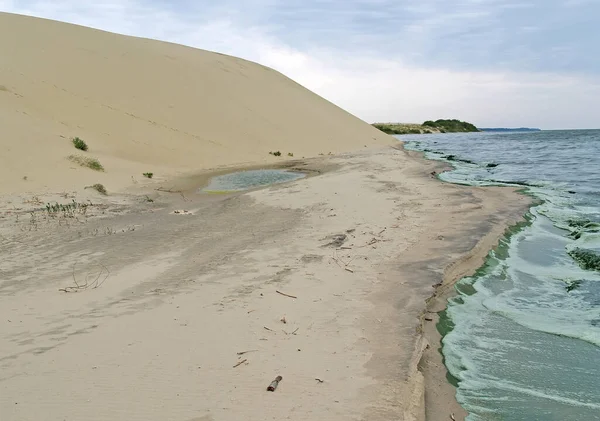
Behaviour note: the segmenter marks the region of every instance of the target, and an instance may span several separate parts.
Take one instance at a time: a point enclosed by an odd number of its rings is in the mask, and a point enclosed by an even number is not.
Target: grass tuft
[[[145,172],[147,173],[143,173],[143,176],[150,179],[153,178],[153,173],[151,172]]]
[[[95,184],[90,187],[92,188],[100,193],[100,194],[107,195],[107,191],[105,187],[101,184]]]
[[[89,168],[93,170],[100,171],[104,171],[104,168],[97,159],[78,155],[71,155],[67,158],[81,166]]]

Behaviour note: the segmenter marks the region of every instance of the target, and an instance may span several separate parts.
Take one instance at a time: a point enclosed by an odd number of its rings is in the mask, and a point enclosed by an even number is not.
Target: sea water
[[[235,172],[213,177],[210,181],[208,186],[201,190],[205,192],[228,192],[248,190],[248,189],[260,187],[292,181],[305,177],[305,174],[298,172],[276,169],[261,169],[259,170],[251,170]]]
[[[426,152],[427,158],[449,161],[455,169],[439,176],[444,181],[473,185],[515,185],[537,198],[539,203],[532,207],[525,223],[511,229],[475,276],[462,279],[456,285],[457,295],[449,300],[447,310],[442,313],[438,328],[443,335],[442,352],[452,381],[457,383],[457,400],[469,412],[468,421],[491,420],[527,421],[542,420],[573,421],[600,420],[600,265],[600,130],[482,133],[402,136],[407,148]]]

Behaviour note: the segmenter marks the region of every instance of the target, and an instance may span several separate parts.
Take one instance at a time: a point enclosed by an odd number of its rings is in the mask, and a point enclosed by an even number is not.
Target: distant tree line
[[[435,121],[424,121],[423,126],[425,126],[439,129],[441,133],[448,132],[477,132],[480,130],[473,124],[455,119],[439,119]]]
[[[381,131],[391,135],[423,134],[438,133],[467,132],[476,132],[480,131],[477,127],[470,123],[454,119],[439,119],[435,121],[428,120],[421,124],[391,123],[374,123],[373,126]]]

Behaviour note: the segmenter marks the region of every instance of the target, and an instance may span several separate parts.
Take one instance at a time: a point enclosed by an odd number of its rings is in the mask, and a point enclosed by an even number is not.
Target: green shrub
[[[72,142],[75,147],[76,148],[83,151],[87,151],[88,150],[88,146],[84,140],[78,137],[76,137],[72,139]]]
[[[294,154],[290,152],[291,153],[286,154],[290,157],[293,157],[294,155]]]
[[[143,176],[150,179],[153,178],[153,173],[151,172],[145,172],[147,173],[143,173]]]
[[[281,152],[280,151],[276,151],[272,153],[274,154],[272,155],[277,156],[281,156]]]

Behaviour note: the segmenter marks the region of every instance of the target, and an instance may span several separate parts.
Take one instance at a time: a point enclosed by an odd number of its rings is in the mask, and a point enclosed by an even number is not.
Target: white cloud
[[[384,55],[359,49],[325,47],[313,44],[301,47],[290,45],[277,36],[273,26],[261,24],[277,5],[276,0],[251,0],[252,6],[248,14],[239,14],[230,0],[211,7],[199,7],[197,3],[173,5],[168,8],[140,0],[112,0],[84,3],[71,0],[20,2],[0,0],[0,10],[61,20],[116,32],[171,41],[242,57],[275,68],[312,90],[367,121],[393,121],[416,122],[439,118],[461,118],[482,126],[537,126],[545,128],[600,126],[600,120],[595,110],[600,109],[600,81],[586,76],[497,71],[466,71],[445,69],[442,65],[416,65],[403,59],[403,50],[394,50]],[[412,30],[431,31],[445,22],[429,19],[415,24]],[[461,21],[476,20],[486,15],[480,10],[475,13],[457,13],[456,18]],[[509,3],[500,0],[496,6],[509,7]],[[443,30],[450,32],[457,28],[455,24]],[[284,22],[274,25],[280,29]]]

